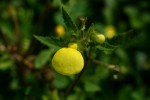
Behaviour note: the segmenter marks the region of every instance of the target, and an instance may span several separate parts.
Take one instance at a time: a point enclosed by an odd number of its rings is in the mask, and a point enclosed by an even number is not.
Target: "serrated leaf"
[[[91,39],[92,38],[96,35],[95,27],[94,24],[90,24],[92,25],[88,28],[86,35],[87,33],[87,37]]]
[[[95,29],[94,23],[93,23],[89,26],[88,31],[90,31]]]
[[[68,13],[67,14],[67,10],[66,12],[65,10],[62,6],[62,15],[65,23],[67,27],[68,28],[69,28],[75,32],[77,32],[78,29],[76,25],[72,20]]]
[[[53,40],[49,37],[46,37],[34,35],[34,37],[38,40],[43,44],[47,46],[57,50],[61,48],[62,47],[57,46]]]
[[[39,69],[43,67],[49,60],[50,62],[50,59],[55,50],[53,49],[49,49],[51,50],[44,50],[38,54],[38,55],[35,60],[35,68]]]

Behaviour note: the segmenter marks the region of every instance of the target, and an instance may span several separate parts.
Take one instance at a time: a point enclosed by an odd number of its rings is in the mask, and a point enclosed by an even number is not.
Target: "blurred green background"
[[[149,31],[150,23],[150,13],[149,9],[150,1],[148,0],[1,0],[0,3],[0,100],[62,100],[65,98],[65,100],[150,100],[150,40],[150,29]],[[86,28],[88,27],[93,23],[98,31],[104,35],[104,28],[110,25],[114,26],[116,31],[116,38],[107,41],[113,45],[119,45],[119,47],[112,52],[100,51],[95,51],[94,55],[96,59],[109,64],[113,64],[118,65],[122,72],[117,73],[110,69],[108,69],[102,65],[99,65],[91,61],[89,63],[77,85],[66,98],[62,95],[67,89],[76,76],[65,76],[61,75],[54,71],[50,64],[50,60],[52,56],[53,52],[51,49],[43,45],[33,37],[34,34],[38,35],[47,36],[55,36],[55,28],[59,25],[64,25],[63,19],[61,13],[61,5],[64,5],[70,15],[76,23],[80,23],[78,21],[79,16],[86,16],[88,19]]]

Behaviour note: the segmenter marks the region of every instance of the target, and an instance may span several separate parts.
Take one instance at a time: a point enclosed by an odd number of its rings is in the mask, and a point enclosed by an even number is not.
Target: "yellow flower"
[[[56,52],[52,59],[52,65],[57,72],[64,75],[73,75],[78,73],[81,72],[82,68],[83,70],[84,65],[84,61],[83,57],[80,52],[75,49],[69,48],[62,48]]]
[[[56,35],[61,37],[62,36],[66,33],[65,32],[64,26],[60,25],[58,25],[55,27],[55,31]]]
[[[105,30],[105,34],[106,38],[111,39],[116,35],[116,31],[114,26],[110,25],[108,26],[106,26]]]

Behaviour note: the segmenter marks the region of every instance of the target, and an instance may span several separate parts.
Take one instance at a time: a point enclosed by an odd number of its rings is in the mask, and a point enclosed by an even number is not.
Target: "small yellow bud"
[[[64,27],[61,25],[57,25],[55,28],[55,32],[57,36],[61,36],[60,37],[64,35],[65,31]]]
[[[111,39],[116,35],[116,31],[114,26],[110,25],[108,26],[106,26],[105,30],[105,34],[106,38]]]
[[[102,34],[97,34],[96,37],[96,42],[100,43],[101,44],[105,42],[105,36]]]
[[[68,45],[68,49],[69,48],[77,49],[78,47],[77,43],[69,43]]]

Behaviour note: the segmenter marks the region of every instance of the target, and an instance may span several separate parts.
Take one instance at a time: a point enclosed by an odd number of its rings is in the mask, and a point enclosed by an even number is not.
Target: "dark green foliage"
[[[149,25],[150,21],[149,4],[149,0],[124,0],[120,1],[112,0],[49,0],[41,1],[43,0],[28,0],[24,1],[18,0],[1,0],[0,3],[0,76],[0,100],[150,100],[150,59],[150,40],[150,32]],[[71,42],[77,42],[79,45],[79,51],[83,54],[86,66],[84,71],[77,83],[67,96],[65,94],[66,92],[78,75],[66,76],[56,73],[51,65],[51,60],[55,52],[62,47],[66,47]],[[116,32],[116,36],[111,39],[106,38],[105,43],[101,44],[96,43],[91,37],[95,34],[105,34],[105,27],[109,25],[115,26]],[[55,34],[55,27],[58,25],[63,25],[64,21],[65,34],[64,37],[57,37]],[[82,30],[82,23],[77,20],[82,16],[87,17],[87,21],[85,24],[85,29]],[[65,5],[62,7],[59,5]]]

